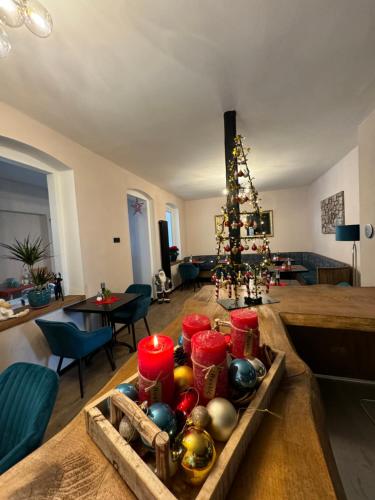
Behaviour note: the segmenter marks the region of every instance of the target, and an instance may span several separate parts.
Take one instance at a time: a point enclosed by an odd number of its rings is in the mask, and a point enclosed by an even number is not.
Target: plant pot
[[[49,289],[47,288],[48,289],[38,290],[33,290],[29,292],[27,294],[30,307],[34,308],[34,309],[46,307],[50,302],[51,300],[51,294]]]
[[[170,254],[170,258],[171,262],[175,262],[177,260],[178,254],[179,253],[172,253],[174,254]]]

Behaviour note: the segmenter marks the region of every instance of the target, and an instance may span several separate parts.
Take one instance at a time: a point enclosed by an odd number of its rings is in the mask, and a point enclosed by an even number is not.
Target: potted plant
[[[34,285],[34,289],[28,293],[28,299],[31,307],[36,308],[45,307],[50,303],[51,297],[50,291],[47,284],[53,280],[53,274],[45,267],[34,267],[39,262],[49,258],[48,251],[50,244],[44,244],[42,237],[37,237],[32,241],[29,235],[22,241],[15,240],[15,243],[9,244],[0,243],[1,247],[6,249],[9,253],[6,258],[17,261],[22,262],[24,266],[28,271],[31,280],[31,284]]]
[[[175,262],[177,259],[179,252],[179,250],[177,246],[171,246],[170,248],[169,246],[170,260],[173,262]]]

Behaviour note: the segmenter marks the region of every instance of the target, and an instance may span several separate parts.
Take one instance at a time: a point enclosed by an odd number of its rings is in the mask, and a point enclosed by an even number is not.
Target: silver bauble
[[[201,429],[205,429],[208,425],[210,421],[210,416],[208,412],[206,407],[202,406],[196,406],[192,411],[190,415],[190,419],[192,420],[192,424],[196,427]]]
[[[215,440],[224,442],[228,440],[237,424],[238,418],[237,412],[233,405],[226,399],[217,397],[211,400],[206,407],[211,419],[207,429],[209,433]]]
[[[125,414],[119,424],[119,432],[122,437],[128,442],[129,442],[133,441],[139,437],[139,434],[135,427],[132,424],[129,418],[128,418]]]
[[[257,375],[257,379],[259,382],[263,380],[267,373],[266,367],[265,366],[261,360],[257,358],[248,359],[248,361],[252,364],[256,371]]]

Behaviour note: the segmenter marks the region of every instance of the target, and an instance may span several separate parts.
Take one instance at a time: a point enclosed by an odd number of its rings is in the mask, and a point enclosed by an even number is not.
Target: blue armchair
[[[150,331],[147,319],[148,310],[151,303],[151,297],[152,289],[150,285],[144,284],[132,284],[126,289],[125,293],[133,293],[142,295],[141,297],[113,313],[111,319],[115,333],[115,336],[127,326],[130,335],[130,328],[132,332],[134,350],[136,348],[135,327],[134,328],[135,323],[141,319],[143,319],[149,336],[150,335]],[[115,323],[123,324],[124,326],[116,331],[115,328]],[[118,340],[117,343],[121,343]]]
[[[84,396],[82,375],[83,360],[96,351],[103,347],[107,355],[112,371],[116,368],[113,358],[111,349],[112,341],[112,331],[111,327],[104,327],[92,332],[81,331],[73,322],[60,322],[37,319],[35,322],[42,331],[46,339],[53,354],[60,357],[57,369],[57,372],[60,376],[62,363],[64,358],[77,359],[81,398]]]
[[[182,282],[181,290],[182,289],[186,283],[193,282],[194,288],[194,292],[195,292],[197,280],[199,273],[199,267],[191,263],[181,263],[178,269]]]
[[[0,475],[37,448],[41,443],[54,406],[58,390],[58,377],[54,371],[39,365],[27,363],[15,363],[7,368],[0,376]]]

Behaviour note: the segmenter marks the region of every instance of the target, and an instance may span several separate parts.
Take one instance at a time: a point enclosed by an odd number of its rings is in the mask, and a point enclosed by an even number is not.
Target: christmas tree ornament
[[[132,424],[130,419],[125,414],[119,424],[119,433],[127,442],[131,442],[135,440],[139,437],[139,433],[138,432]]]
[[[129,383],[122,383],[117,386],[116,385],[116,390],[120,391],[122,393],[132,400],[137,402],[138,398],[138,392],[135,386]]]
[[[231,386],[238,390],[243,391],[248,391],[253,388],[254,388],[257,382],[257,374],[256,370],[249,360],[245,359],[237,358],[232,361],[229,367],[228,376],[229,382]]]
[[[181,365],[174,369],[174,378],[175,386],[178,392],[182,392],[187,390],[188,388],[193,386],[194,382],[193,371],[191,367],[185,365]]]
[[[188,361],[188,356],[183,347],[182,346],[178,346],[174,351],[174,363],[176,367],[185,365]]]
[[[211,437],[206,431],[194,427],[190,427],[184,431],[181,443],[182,452],[181,453],[181,466],[184,473],[184,480],[193,486],[201,484],[205,480],[213,465],[216,459],[216,452],[214,443]]]
[[[198,393],[195,388],[191,388],[186,391],[179,394],[176,399],[175,407],[175,411],[178,427],[180,430],[185,424],[187,419],[198,402]]]
[[[178,346],[182,346],[183,344],[183,335],[181,334],[178,338]]]
[[[154,422],[161,430],[167,432],[170,438],[173,439],[176,434],[177,430],[177,421],[174,413],[168,404],[159,402],[155,403],[148,407],[147,414],[148,418]]]
[[[211,419],[207,429],[210,435],[216,440],[224,442],[228,440],[237,424],[238,418],[237,412],[232,403],[226,399],[222,398],[214,398],[208,403],[206,407]]]
[[[256,370],[258,382],[262,381],[266,375],[267,373],[266,367],[265,366],[261,360],[257,358],[251,358],[253,359],[248,359],[248,360]]]
[[[193,426],[200,429],[206,429],[209,424],[210,420],[210,416],[206,407],[199,405],[194,408],[191,413],[190,416],[191,421]]]

